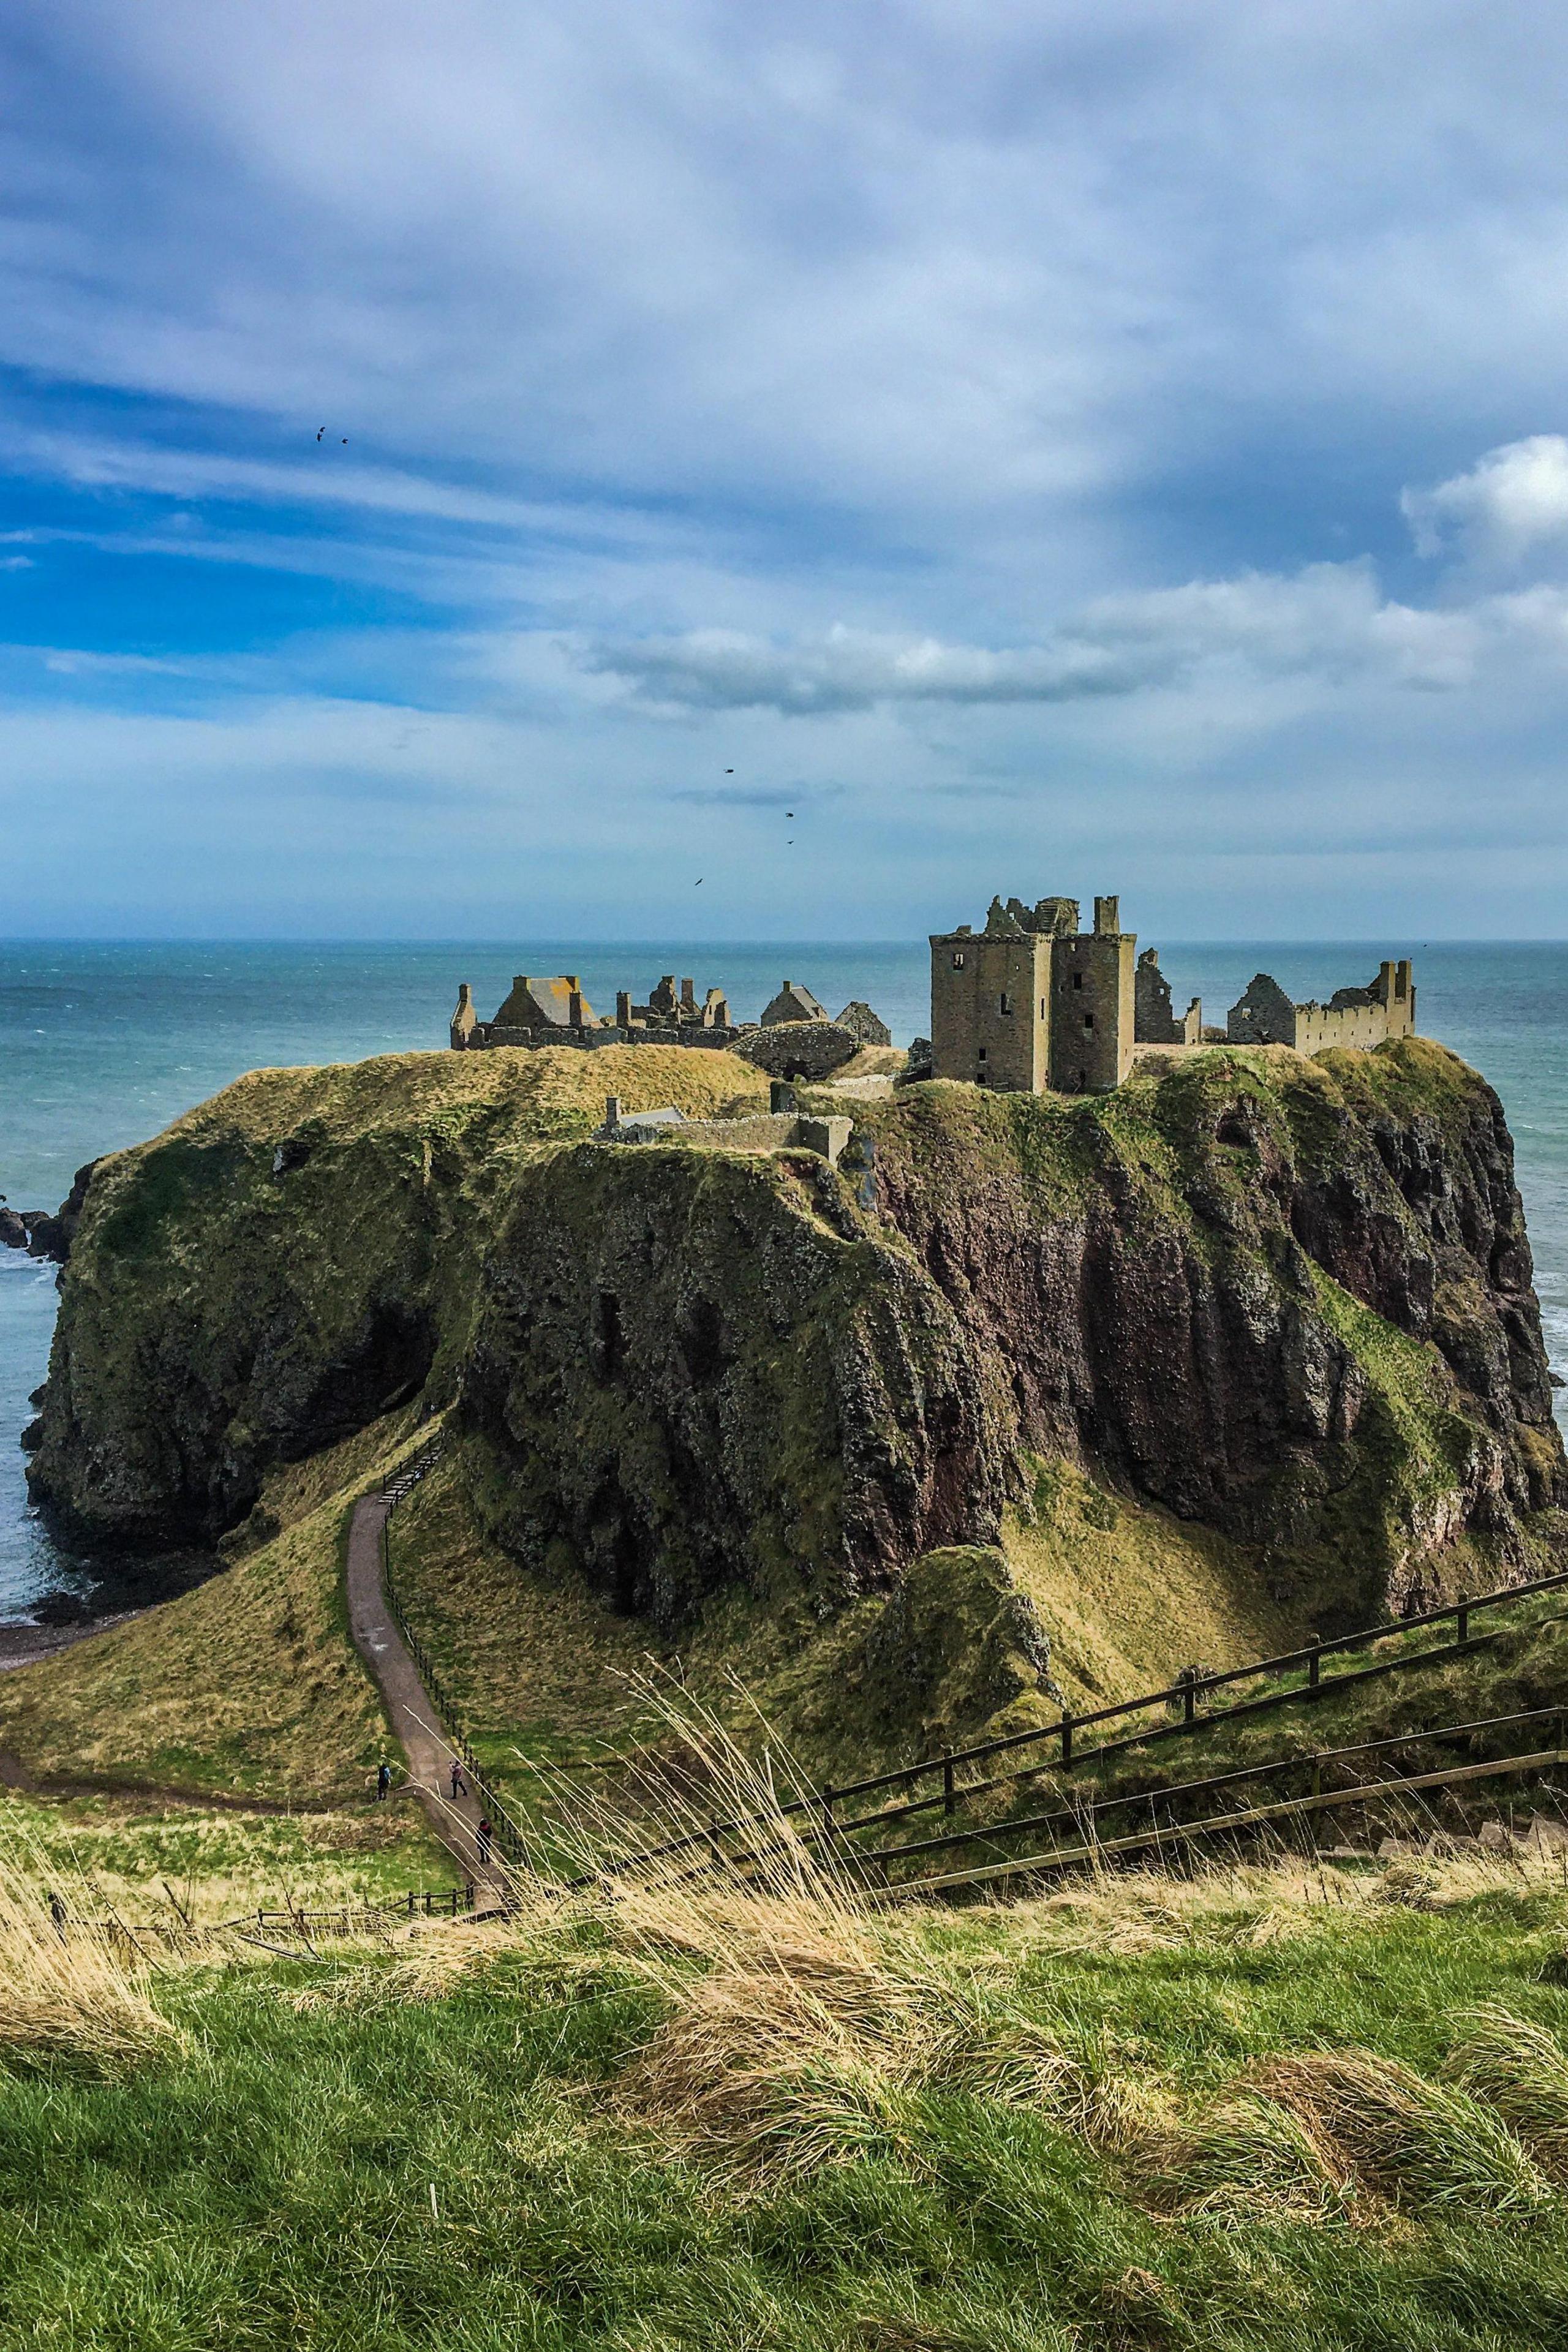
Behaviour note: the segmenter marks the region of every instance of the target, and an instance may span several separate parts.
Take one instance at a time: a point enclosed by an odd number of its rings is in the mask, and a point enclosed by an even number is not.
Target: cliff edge
[[[764,1157],[587,1141],[605,1090],[707,1113],[757,1100],[758,1075],[730,1055],[617,1051],[397,1056],[335,1071],[254,1073],[154,1141],[97,1165],[64,1277],[60,1321],[29,1469],[36,1494],[88,1539],[209,1541],[246,1518],[269,1465],[312,1452],[407,1398],[454,1410],[475,1508],[512,1553],[548,1573],[579,1572],[616,1607],[676,1628],[721,1588],[801,1591],[822,1617],[857,1593],[895,1586],[922,1555],[996,1545],[1042,1458],[1069,1459],[1134,1496],[1235,1538],[1271,1591],[1298,1597],[1324,1630],[1409,1602],[1444,1581],[1523,1571],[1565,1486],[1510,1137],[1492,1089],[1444,1048],[1411,1038],[1363,1054],[1228,1048],[1141,1068],[1114,1096],[1003,1096],[938,1082],[854,1106],[863,1146],[843,1176],[805,1152]]]

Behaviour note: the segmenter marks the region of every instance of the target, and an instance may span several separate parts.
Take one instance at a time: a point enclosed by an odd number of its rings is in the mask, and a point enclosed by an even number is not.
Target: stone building
[[[1198,998],[1178,1018],[1155,950],[1136,958],[1136,936],[1121,929],[1118,898],[1096,898],[1093,931],[1080,932],[1079,902],[1064,898],[1043,898],[1031,908],[1016,898],[994,898],[982,932],[967,927],[931,938],[931,1075],[1014,1091],[1105,1092],[1124,1082],[1141,1051],[1194,1051],[1220,1035],[1205,1033]],[[1364,1047],[1415,1032],[1415,993],[1409,961],[1384,961],[1372,984],[1338,991],[1328,1004],[1294,1004],[1268,975],[1258,974],[1228,1015],[1225,1043],[1288,1045],[1309,1054],[1329,1045]]]
[[[1257,974],[1227,1016],[1226,1041],[1240,1044],[1284,1044],[1309,1054],[1330,1046],[1371,1047],[1387,1037],[1415,1034],[1415,994],[1410,961],[1383,961],[1373,980],[1364,987],[1336,990],[1326,1006],[1315,1001],[1294,1003],[1268,974]]]
[[[456,1051],[506,1046],[568,1045],[589,1049],[610,1045],[647,1042],[721,1048],[731,1045],[743,1033],[731,1020],[726,994],[711,988],[699,1003],[692,979],[665,975],[643,1004],[635,1003],[627,992],[617,992],[616,1017],[595,1017],[575,975],[543,978],[520,975],[491,1022],[479,1022],[468,984],[463,982],[450,1026],[450,1044]]]
[[[1134,935],[1121,932],[1117,898],[1097,898],[1093,933],[1079,933],[1078,901],[1052,897],[1028,908],[1019,899],[993,900],[984,929],[931,937],[932,1076],[966,1079],[1004,1090],[1107,1091],[1122,1082],[1131,1066],[1135,1034]]]
[[[890,1031],[865,1000],[853,1000],[840,1011],[836,1025],[848,1031],[864,1045],[883,1048],[890,1047],[892,1042]]]
[[[794,1022],[826,1022],[829,1017],[826,1009],[808,989],[785,979],[780,991],[763,1011],[760,1024],[765,1027]]]

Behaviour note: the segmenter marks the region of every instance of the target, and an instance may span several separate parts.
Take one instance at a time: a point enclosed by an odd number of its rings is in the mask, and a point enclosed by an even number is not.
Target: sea
[[[470,982],[482,1017],[501,1001],[516,971],[574,971],[595,1007],[611,1011],[619,987],[641,998],[665,971],[725,989],[737,1018],[754,1018],[785,979],[805,983],[833,1013],[852,998],[870,1003],[900,1045],[929,1030],[929,953],[925,942],[695,944],[533,940],[504,942],[267,943],[0,941],[0,1194],[16,1209],[56,1208],[81,1162],[147,1138],[240,1074],[258,1067],[332,1063],[409,1049],[444,1050],[459,981]],[[1552,1367],[1568,1374],[1568,943],[1401,942],[1415,961],[1418,1026],[1482,1070],[1500,1093],[1514,1134]],[[71,1595],[112,1606],[116,1562],[78,1559],[62,1549],[27,1503],[19,1439],[45,1373],[57,1303],[56,1269],[0,1246],[0,1622],[30,1622],[47,1595]],[[1371,977],[1385,945],[1342,942],[1162,944],[1162,962],[1178,1008],[1200,993],[1207,1021],[1219,1021],[1256,971],[1268,971],[1299,1001]]]

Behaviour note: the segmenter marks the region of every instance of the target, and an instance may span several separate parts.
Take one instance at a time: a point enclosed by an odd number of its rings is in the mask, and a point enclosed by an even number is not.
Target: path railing
[[[767,1814],[739,1813],[603,1865],[613,1875],[689,1850],[714,1851],[716,1842],[786,1816],[813,1815],[804,1842],[837,1841],[938,1811],[948,1816],[981,1794],[1048,1773],[1068,1774],[1093,1761],[1159,1741],[1193,1736],[1283,1706],[1312,1702],[1365,1681],[1461,1657],[1490,1643],[1500,1629],[1495,1623],[1477,1632],[1472,1622],[1484,1612],[1502,1613],[1539,1593],[1568,1586],[1568,1571],[1492,1591],[1218,1673],[1189,1675],[1152,1692],[1082,1714],[1065,1709],[1058,1721],[931,1757],[792,1801]],[[1367,1664],[1324,1673],[1324,1661],[1357,1655],[1382,1642],[1426,1627],[1453,1626],[1452,1640],[1405,1650]],[[1294,1673],[1300,1680],[1222,1707],[1203,1704],[1215,1693]],[[1161,1709],[1165,1718],[1121,1737],[1083,1747],[1081,1734]],[[844,1814],[840,1808],[854,1799],[897,1790],[915,1790],[933,1783],[932,1791],[868,1812]],[[960,1771],[1032,1749],[1040,1757],[1017,1769],[963,1780]],[[755,1856],[728,1856],[737,1865]]]
[[[441,1457],[445,1439],[438,1434],[407,1462],[380,1495],[387,1508],[381,1537],[383,1582],[390,1612],[419,1672],[426,1689],[441,1721],[447,1741],[492,1822],[494,1848],[515,1867],[531,1868],[528,1840],[484,1774],[459,1710],[424,1643],[411,1622],[394,1576],[391,1535],[392,1516],[397,1505],[419,1484]]]

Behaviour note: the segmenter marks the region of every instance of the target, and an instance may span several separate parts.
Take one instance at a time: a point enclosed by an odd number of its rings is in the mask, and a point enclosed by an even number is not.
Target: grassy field
[[[197,1589],[40,1663],[0,1675],[0,1749],[16,1756],[34,1778],[314,1805],[355,1803],[370,1786],[386,1738],[378,1697],[349,1640],[342,1594],[342,1544],[353,1497],[376,1485],[413,1442],[411,1415],[396,1415],[313,1460],[275,1475],[263,1499],[268,1538]]]
[[[1394,1873],[1321,1871],[1288,1862],[1206,1879],[1094,1879],[1011,1907],[879,1915],[843,1885],[784,1875],[764,1896],[649,1886],[612,1901],[523,1896],[511,1920],[395,1933],[286,1961],[218,1938],[136,1970],[77,1929],[29,1942],[13,1877],[0,1886],[0,2346],[63,2352],[195,2352],[195,2347],[425,2347],[807,2352],[1513,2352],[1568,2336],[1568,1903],[1560,1874],[1515,1863],[1450,1864],[1416,1908]]]

